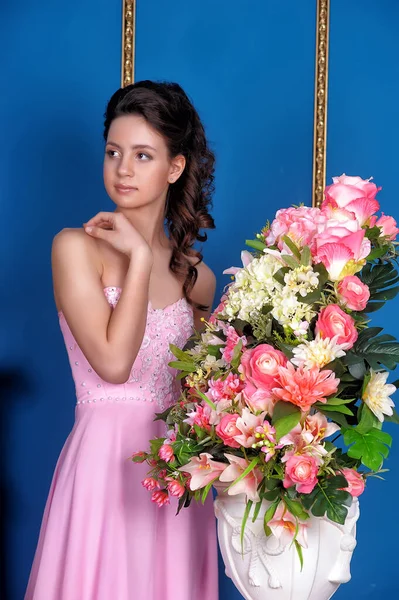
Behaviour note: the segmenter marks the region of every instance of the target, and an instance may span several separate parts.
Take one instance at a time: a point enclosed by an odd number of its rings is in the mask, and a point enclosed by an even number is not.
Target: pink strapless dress
[[[147,465],[135,464],[128,458],[136,451],[148,449],[149,439],[165,434],[165,423],[153,420],[156,412],[161,412],[177,399],[179,393],[174,370],[167,365],[173,358],[169,350],[169,342],[182,347],[193,330],[193,311],[184,298],[164,309],[153,309],[149,304],[146,331],[127,384],[108,384],[96,374],[78,346],[62,314],[60,320],[76,387],[77,402],[75,423],[58,460],[44,514],[37,548],[26,593],[25,600],[218,600],[216,531],[211,497],[204,506],[193,504],[176,516],[176,503],[160,508],[151,502],[150,493],[140,485],[147,472]],[[105,292],[110,305],[115,306],[120,295],[120,288],[105,288]]]

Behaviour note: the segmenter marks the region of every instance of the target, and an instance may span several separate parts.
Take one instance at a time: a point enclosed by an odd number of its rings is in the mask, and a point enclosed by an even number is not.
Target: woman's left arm
[[[194,326],[197,331],[204,329],[204,323],[201,319],[209,320],[208,319],[211,313],[216,287],[216,279],[213,271],[204,263],[202,262],[196,266],[198,273],[197,280],[193,288],[191,295],[192,300],[197,304],[207,306],[209,310],[203,311],[194,307]]]

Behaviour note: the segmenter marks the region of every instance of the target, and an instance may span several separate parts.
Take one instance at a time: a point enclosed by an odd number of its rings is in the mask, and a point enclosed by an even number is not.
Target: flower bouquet
[[[168,504],[170,495],[179,498],[178,509],[189,506],[192,499],[204,502],[213,484],[220,494],[216,502],[218,519],[225,517],[229,541],[225,535],[223,554],[228,570],[245,598],[270,597],[251,595],[228,548],[234,547],[241,561],[248,555],[245,568],[251,589],[262,586],[253,561],[264,564],[270,590],[283,587],[271,559],[285,551],[296,552],[298,571],[306,565],[306,550],[314,540],[314,528],[325,522],[339,534],[336,556],[347,552],[345,568],[331,576],[331,553],[325,577],[335,585],[332,594],[340,582],[350,579],[349,565],[358,510],[357,497],[363,492],[367,478],[381,474],[391,445],[391,436],[382,430],[385,421],[399,422],[391,397],[397,386],[387,382],[388,374],[399,361],[399,343],[377,326],[370,326],[370,315],[398,293],[397,246],[395,240],[398,230],[393,217],[376,215],[380,208],[376,195],[379,190],[372,181],[343,175],[326,188],[322,208],[296,207],[279,210],[271,224],[267,224],[254,240],[246,241],[252,252],[242,252],[243,267],[225,270],[233,278],[203,332],[194,336],[184,349],[171,347],[182,384],[181,399],[157,417],[167,423],[166,437],[152,440],[149,451],[134,454],[134,462],[148,461],[150,472],[142,484],[152,492],[152,500],[160,506]],[[294,598],[321,598],[324,594],[309,591]],[[250,537],[258,539],[255,561]],[[240,498],[240,510],[227,504]],[[219,542],[224,534],[219,527]]]

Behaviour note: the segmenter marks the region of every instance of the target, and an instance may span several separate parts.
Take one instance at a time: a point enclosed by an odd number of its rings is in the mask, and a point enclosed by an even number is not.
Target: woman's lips
[[[137,188],[136,188],[132,186],[128,186],[120,184],[116,184],[118,185],[115,185],[115,189],[116,189],[118,193],[124,194],[128,194],[132,192],[133,191],[137,191]]]

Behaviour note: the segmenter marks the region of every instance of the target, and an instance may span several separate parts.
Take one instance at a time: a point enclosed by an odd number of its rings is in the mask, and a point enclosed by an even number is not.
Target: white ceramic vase
[[[215,485],[218,495],[214,502],[215,513],[218,521],[218,539],[227,574],[246,600],[329,600],[341,584],[350,581],[350,563],[353,551],[356,545],[356,523],[359,516],[359,501],[354,498],[344,525],[338,525],[327,518],[311,517],[308,522],[308,548],[303,550],[303,571],[294,545],[281,545],[278,539],[273,536],[266,537],[263,528],[263,516],[271,503],[264,501],[255,524],[249,517],[246,525],[242,552],[240,537],[241,525],[245,507],[245,495],[230,496],[223,492],[221,484]]]

